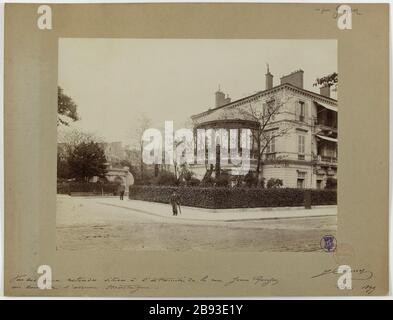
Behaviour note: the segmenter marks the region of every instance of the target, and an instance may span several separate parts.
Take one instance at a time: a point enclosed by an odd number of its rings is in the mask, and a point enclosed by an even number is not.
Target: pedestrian
[[[124,200],[125,188],[125,184],[123,183],[122,182],[119,186],[119,188],[120,200]]]
[[[173,215],[176,216],[177,216],[178,212],[178,205],[180,210],[180,201],[179,197],[176,192],[173,192],[170,198],[170,203],[172,206]]]

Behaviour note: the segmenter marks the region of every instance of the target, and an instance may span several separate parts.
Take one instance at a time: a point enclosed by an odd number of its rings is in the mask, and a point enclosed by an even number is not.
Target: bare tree
[[[253,139],[256,144],[256,148],[254,148],[257,158],[257,162],[256,175],[258,179],[258,185],[262,180],[263,167],[265,159],[266,152],[274,139],[286,135],[291,128],[284,123],[286,122],[281,122],[278,126],[273,128],[272,124],[276,122],[276,117],[283,113],[283,106],[288,100],[280,100],[276,97],[271,96],[266,99],[262,106],[259,104],[251,104],[245,109],[242,112],[246,119],[254,121],[257,127],[251,130]]]
[[[151,120],[143,113],[141,113],[136,122],[139,124],[132,130],[131,134],[132,134],[133,141],[137,147],[140,153],[140,167],[141,179],[143,179],[144,175],[144,169],[143,156],[142,158],[143,152],[143,142],[142,138],[143,134],[151,125]]]
[[[63,152],[70,154],[76,146],[82,143],[87,143],[94,142],[101,143],[102,139],[97,136],[96,134],[89,132],[84,132],[77,129],[74,129],[70,131],[59,131],[58,136],[58,142],[62,144]]]

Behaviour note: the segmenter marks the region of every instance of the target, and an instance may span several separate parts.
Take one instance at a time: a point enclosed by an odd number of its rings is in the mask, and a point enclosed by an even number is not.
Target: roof
[[[237,104],[241,104],[249,99],[259,96],[265,95],[285,88],[289,88],[293,90],[296,90],[301,93],[306,95],[310,95],[319,100],[327,103],[331,103],[335,105],[337,104],[337,100],[305,89],[300,88],[288,83],[284,83],[274,87],[270,89],[260,91],[251,95],[247,96],[231,102],[218,107],[213,108],[203,112],[191,116],[192,119],[212,113],[218,110],[229,106],[233,106]]]

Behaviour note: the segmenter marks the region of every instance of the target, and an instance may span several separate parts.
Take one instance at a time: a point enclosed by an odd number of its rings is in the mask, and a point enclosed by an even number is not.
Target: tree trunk
[[[141,179],[142,181],[144,176],[143,163],[143,147],[141,144],[140,153],[141,158],[140,167],[141,175]]]
[[[263,178],[263,165],[262,160],[261,162],[258,175],[257,177],[258,179],[258,186],[262,186]]]
[[[257,160],[256,177],[256,186],[259,186],[260,184],[260,175],[261,169],[262,155],[261,148],[260,135],[259,133],[258,144],[258,156]]]

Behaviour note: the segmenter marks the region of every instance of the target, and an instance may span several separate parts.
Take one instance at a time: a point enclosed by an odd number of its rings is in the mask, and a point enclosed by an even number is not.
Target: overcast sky
[[[214,94],[218,86],[234,100],[265,89],[266,62],[270,64],[270,71],[274,76],[274,85],[278,85],[281,76],[298,69],[304,69],[304,89],[319,92],[318,88],[311,86],[316,78],[337,71],[337,40],[195,40],[117,39],[67,39],[59,39],[59,84],[64,90],[76,102],[81,119],[71,126],[95,133],[106,141],[121,141],[125,144],[130,144],[130,133],[138,124],[138,114],[143,112],[152,122],[152,127],[161,128],[165,120],[173,120],[177,128],[183,127],[190,116],[214,106]]]

